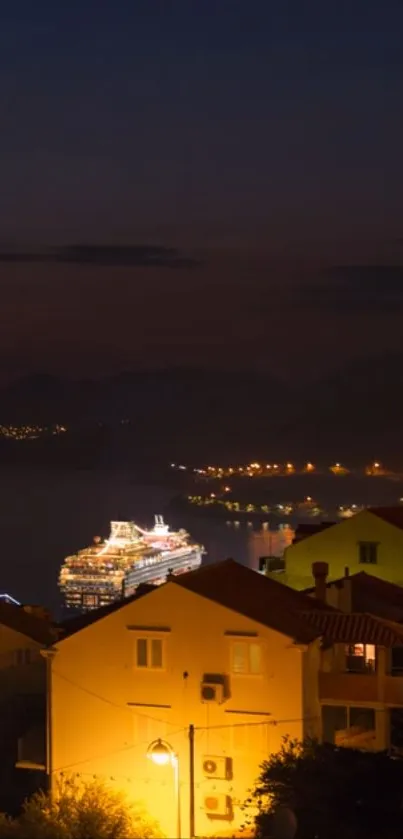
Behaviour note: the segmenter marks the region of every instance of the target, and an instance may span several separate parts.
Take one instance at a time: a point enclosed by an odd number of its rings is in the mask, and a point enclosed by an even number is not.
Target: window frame
[[[33,661],[34,655],[33,657],[33,652],[34,652],[32,648],[19,648],[14,651],[14,665],[18,667],[24,667],[30,665]]]
[[[149,672],[155,672],[160,673],[166,671],[166,638],[157,633],[137,633],[134,638],[134,667],[136,671]],[[152,659],[152,647],[154,641],[159,641],[161,646],[161,666],[156,666],[151,663]],[[146,664],[144,665],[138,663],[138,641],[146,641]]]
[[[244,677],[251,678],[261,677],[263,674],[263,646],[259,638],[240,637],[236,638],[232,638],[230,653],[230,669],[231,677]],[[240,672],[234,669],[235,651],[236,644],[245,646],[247,651],[245,659],[247,668],[244,672]],[[251,672],[251,653],[250,651],[252,646],[256,646],[259,650],[259,672]]]
[[[321,703],[321,712],[320,716],[321,722],[321,739],[324,743],[332,741],[324,739],[324,709],[339,709],[345,712],[345,716],[346,724],[345,729],[333,729],[333,745],[335,745],[336,736],[337,732],[345,730],[348,731],[355,727],[351,722],[351,712],[353,712],[353,718],[355,711],[360,712],[368,712],[372,713],[373,717],[374,728],[363,729],[368,732],[375,732],[375,738],[377,735],[377,708],[372,705],[336,703],[333,704],[326,702]]]
[[[390,650],[389,660],[388,675],[398,678],[403,676],[403,646],[395,647]],[[395,658],[395,664],[394,662],[394,658],[393,654],[396,649],[402,656],[401,663],[397,663]]]
[[[345,661],[345,672],[350,674],[359,675],[376,675],[378,667],[378,650],[377,645],[371,644],[367,644],[360,642],[356,642],[354,643],[346,644],[344,649]],[[348,662],[352,660],[356,658],[357,662],[362,661],[362,667],[353,668],[348,666]],[[363,655],[355,655],[349,651],[356,647],[363,647]],[[374,658],[367,657],[367,650],[370,649],[374,651]],[[369,664],[373,661],[373,665]]]
[[[379,542],[371,541],[367,541],[363,540],[358,542],[358,564],[363,565],[372,565],[370,566],[378,565],[378,552]],[[366,551],[367,553],[366,558],[362,558],[362,552]],[[371,557],[371,553],[372,549],[374,552],[374,561]]]

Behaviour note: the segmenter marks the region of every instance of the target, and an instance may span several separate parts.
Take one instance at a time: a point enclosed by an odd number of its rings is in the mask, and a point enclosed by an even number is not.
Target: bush
[[[297,839],[394,839],[401,839],[402,833],[401,825],[403,812],[403,760],[389,757],[386,753],[373,753],[309,741],[301,743],[286,739],[280,752],[272,755],[262,765],[259,779],[245,807],[258,810],[258,815],[253,814],[257,837],[271,837],[274,815],[290,811],[296,816],[298,826]]]
[[[139,806],[129,803],[124,795],[112,790],[102,783],[94,780],[89,783],[80,783],[75,779],[64,778],[59,783],[52,800],[48,793],[38,792],[25,802],[21,816],[14,820],[0,816],[0,839],[153,839],[161,836],[158,825],[150,820],[146,813]]]

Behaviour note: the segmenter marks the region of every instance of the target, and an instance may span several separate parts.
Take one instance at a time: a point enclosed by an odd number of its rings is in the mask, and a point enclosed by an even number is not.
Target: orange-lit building
[[[176,834],[175,791],[171,766],[157,766],[146,757],[150,744],[160,738],[168,743],[179,757],[183,836],[189,836],[189,726],[194,724],[195,822],[196,835],[232,834],[244,821],[242,806],[266,756],[280,748],[283,735],[299,737],[316,732],[318,712],[315,682],[321,633],[297,613],[302,604],[307,611],[323,608],[310,599],[229,560],[223,563],[178,577],[150,592],[142,592],[120,604],[71,623],[68,634],[53,647],[51,684],[52,690],[51,770],[54,778],[61,772],[78,773],[84,780],[98,776],[126,792],[134,800],[141,801],[170,837]]]
[[[147,756],[150,745],[161,738],[178,757],[183,836],[189,836],[190,766],[189,727],[194,725],[195,835],[234,835],[244,821],[243,805],[263,759],[280,748],[284,735],[299,738],[311,735],[359,747],[381,749],[390,745],[390,709],[403,707],[403,675],[394,667],[403,648],[403,628],[398,622],[362,613],[345,612],[326,603],[326,573],[317,565],[315,594],[298,592],[229,560],[169,580],[157,589],[145,588],[129,599],[65,624],[65,635],[50,650],[50,710],[48,769],[54,782],[60,773],[73,773],[85,780],[100,778],[142,803],[169,836],[176,836],[176,796],[172,764],[157,766]]]

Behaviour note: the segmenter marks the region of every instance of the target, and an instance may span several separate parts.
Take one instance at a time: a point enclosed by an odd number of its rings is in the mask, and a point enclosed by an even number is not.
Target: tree
[[[262,764],[259,778],[245,807],[257,807],[256,825],[257,837],[269,837],[274,814],[281,808],[288,808],[296,814],[298,824],[297,839],[357,839],[400,839],[403,814],[403,760],[389,757],[386,753],[373,753],[321,744],[312,741],[298,742],[286,738],[279,753],[273,755]]]
[[[0,818],[0,839],[71,839],[153,839],[162,835],[156,823],[151,821],[145,812],[137,805],[130,804],[121,793],[112,790],[102,783],[95,780],[88,783],[79,783],[76,779],[62,778],[52,801],[48,793],[38,792],[25,802],[22,813],[18,819]]]

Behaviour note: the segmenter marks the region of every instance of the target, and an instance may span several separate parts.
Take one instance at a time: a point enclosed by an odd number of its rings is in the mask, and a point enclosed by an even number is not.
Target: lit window
[[[162,669],[163,665],[163,643],[162,639],[138,638],[136,642],[136,666],[139,668],[158,669]]]
[[[239,675],[257,675],[261,673],[261,646],[257,643],[242,641],[238,641],[233,643],[232,654],[232,673]]]
[[[369,564],[373,565],[377,564],[378,543],[374,542],[360,542],[358,546],[359,550],[359,564]]]
[[[376,668],[376,649],[375,645],[358,643],[356,644],[351,644],[346,646],[346,669],[351,672],[375,672]]]
[[[97,607],[99,604],[99,595],[95,594],[83,594],[82,598],[82,602],[83,606],[90,607]]]

